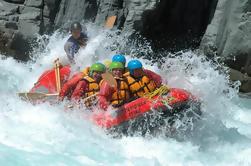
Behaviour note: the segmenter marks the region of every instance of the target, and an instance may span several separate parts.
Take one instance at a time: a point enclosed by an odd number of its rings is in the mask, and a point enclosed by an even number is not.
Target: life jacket
[[[133,96],[137,97],[141,97],[150,92],[153,92],[157,87],[154,81],[149,79],[149,77],[145,76],[142,77],[138,79],[133,78],[130,74],[129,76],[126,77],[128,82],[130,91]]]
[[[83,77],[88,76],[90,69],[90,67],[87,67],[82,70]]]
[[[119,106],[127,102],[128,101],[130,97],[130,93],[128,84],[125,78],[115,78],[117,82],[117,87],[116,91],[112,94],[112,98],[111,103],[113,106]]]
[[[85,90],[85,93],[84,98],[88,97],[95,94],[95,93],[99,92],[100,88],[100,84],[97,83],[94,79],[87,75],[88,76],[86,76],[82,79],[88,82],[88,89]]]
[[[124,72],[123,76],[126,77],[130,76],[130,72],[127,70],[125,70],[125,74]]]
[[[95,94],[98,93],[100,89],[100,85],[102,84],[98,84],[94,79],[87,75],[82,79],[88,82],[88,89],[85,90],[85,95],[83,97],[85,106],[89,108],[95,105],[96,103],[97,105],[97,96],[93,94]]]

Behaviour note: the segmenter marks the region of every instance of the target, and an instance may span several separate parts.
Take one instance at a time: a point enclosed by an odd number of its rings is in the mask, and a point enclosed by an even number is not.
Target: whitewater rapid
[[[63,46],[68,37],[57,32],[49,37],[49,42],[47,46],[34,52],[33,60],[26,63],[19,62],[3,55],[0,56],[0,133],[0,165],[8,166],[49,165],[57,166],[68,165],[137,165],[141,166],[176,165],[180,166],[221,165],[251,165],[251,104],[250,99],[240,98],[235,87],[239,84],[230,85],[224,68],[219,65],[205,59],[201,56],[190,51],[184,52],[175,57],[164,58],[161,66],[142,59],[146,67],[162,75],[165,82],[172,86],[186,89],[202,99],[203,118],[197,123],[192,135],[185,140],[180,141],[173,138],[159,137],[153,138],[131,137],[123,137],[119,139],[115,139],[82,117],[85,110],[69,112],[64,112],[64,104],[52,105],[45,103],[37,105],[33,105],[19,99],[16,93],[27,91],[31,88],[43,71],[53,67],[53,60],[59,57],[64,64],[65,58]],[[117,35],[109,35],[101,29],[88,25],[88,33],[90,39],[86,48],[82,50],[76,58],[75,70],[82,69],[94,61],[102,61],[106,59],[110,59],[113,54],[120,52],[125,39]],[[127,56],[128,60],[135,56],[136,52],[146,48],[135,48]]]

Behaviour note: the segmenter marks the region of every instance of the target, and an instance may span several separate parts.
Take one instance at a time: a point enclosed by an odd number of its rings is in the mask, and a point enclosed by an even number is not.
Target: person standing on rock
[[[74,57],[77,52],[78,52],[81,47],[85,47],[87,42],[88,38],[86,34],[83,30],[81,24],[78,22],[73,22],[71,25],[70,29],[71,35],[69,39],[67,41],[64,46],[64,49],[68,58],[71,63],[75,63],[74,61]]]

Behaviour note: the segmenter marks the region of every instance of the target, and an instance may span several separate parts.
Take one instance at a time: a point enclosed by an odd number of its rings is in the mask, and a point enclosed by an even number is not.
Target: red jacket
[[[72,100],[76,100],[76,101],[80,100],[80,99],[84,94],[88,88],[88,82],[84,80],[82,80],[78,82],[76,87],[73,92],[71,98]]]
[[[106,81],[103,81],[101,85],[99,95],[98,94],[99,98],[99,107],[104,110],[108,110],[107,109],[110,103],[112,96],[112,94],[116,91],[115,88],[111,87]]]
[[[162,79],[161,76],[150,70],[146,69],[144,69],[144,73],[145,73],[148,78],[149,76],[149,79],[154,81],[156,83],[157,87],[160,87],[162,83]]]
[[[78,73],[72,76],[72,78],[67,81],[63,86],[60,92],[59,97],[63,100],[66,96],[70,97],[71,95],[78,83],[83,77],[83,73],[81,72]]]

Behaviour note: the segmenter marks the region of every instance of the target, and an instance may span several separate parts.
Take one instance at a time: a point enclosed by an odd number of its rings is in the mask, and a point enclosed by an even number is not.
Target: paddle
[[[18,96],[25,100],[34,101],[45,99],[45,98],[53,96],[58,96],[58,93],[52,94],[47,94],[39,92],[30,92],[28,93],[18,93]]]
[[[106,21],[105,26],[105,28],[112,29],[115,23],[117,16],[109,16]]]
[[[59,93],[61,89],[61,85],[60,72],[60,67],[59,58],[57,58],[54,62],[55,67],[55,71],[56,85],[57,92]]]
[[[111,73],[107,72],[103,74],[102,75],[103,80],[107,82],[110,86],[116,88],[117,86],[117,82]]]

